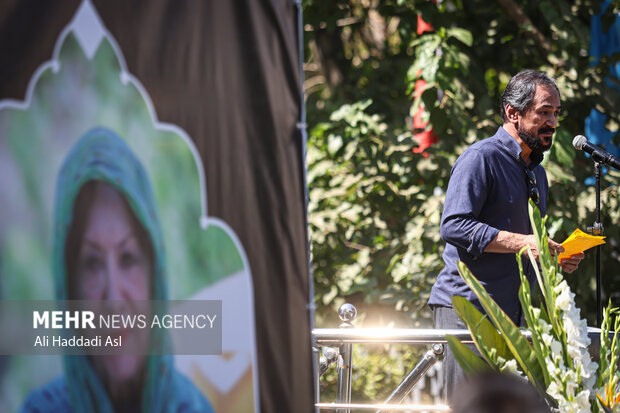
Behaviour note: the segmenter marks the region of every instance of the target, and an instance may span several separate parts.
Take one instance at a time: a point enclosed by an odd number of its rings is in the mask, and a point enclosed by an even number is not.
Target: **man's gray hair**
[[[537,85],[544,85],[553,86],[559,95],[560,93],[555,80],[544,73],[535,70],[527,69],[518,73],[511,78],[501,98],[501,115],[504,123],[507,119],[505,108],[507,104],[516,109],[521,113],[525,111],[533,100],[535,95]]]

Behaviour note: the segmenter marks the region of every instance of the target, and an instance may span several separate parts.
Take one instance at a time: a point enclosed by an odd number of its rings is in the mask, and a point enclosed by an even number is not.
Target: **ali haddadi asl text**
[[[50,336],[46,335],[40,335],[36,337],[34,344],[35,347],[57,347],[77,347],[81,348],[90,347],[102,347],[102,342],[104,347],[118,347],[122,346],[122,336],[115,337],[111,336],[106,336],[105,342],[100,335],[89,338],[82,336],[74,336],[67,338],[57,335]]]

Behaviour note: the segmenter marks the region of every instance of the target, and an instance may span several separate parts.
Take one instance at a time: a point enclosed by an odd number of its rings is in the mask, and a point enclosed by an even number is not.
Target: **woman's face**
[[[131,301],[150,300],[150,284],[152,267],[150,255],[141,241],[135,222],[128,207],[121,194],[109,184],[97,183],[94,192],[90,210],[87,214],[81,243],[78,249],[78,255],[73,288],[75,299],[94,301],[115,301],[112,307],[130,312],[143,305]],[[148,344],[148,329],[143,329],[113,330],[111,336],[121,337],[124,347],[131,348],[133,354],[110,355],[92,357],[95,369],[106,384],[113,397],[141,381],[145,357],[142,352],[134,349],[146,349]]]
[[[80,300],[148,300],[150,296],[150,283],[151,263],[147,253],[140,243],[137,231],[133,226],[131,216],[121,195],[117,190],[107,184],[98,184],[91,209],[87,216],[86,225],[78,255],[76,294]]]

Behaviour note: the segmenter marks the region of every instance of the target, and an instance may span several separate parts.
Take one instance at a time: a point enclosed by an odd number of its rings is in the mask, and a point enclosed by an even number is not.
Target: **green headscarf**
[[[164,300],[168,299],[165,272],[165,254],[162,232],[159,222],[153,193],[145,170],[125,141],[112,131],[104,128],[97,128],[88,132],[77,142],[68,155],[59,173],[55,197],[53,258],[53,271],[57,300],[69,300],[65,250],[68,234],[72,225],[74,204],[82,187],[89,181],[102,181],[112,186],[123,195],[132,211],[149,236],[153,250],[153,271],[151,283],[151,299]],[[178,411],[179,404],[212,411],[209,405],[189,381],[173,370],[172,355],[149,355],[146,367],[146,380],[142,387],[141,411],[148,412]],[[65,381],[71,404],[75,412],[97,411],[102,412],[113,412],[113,405],[101,381],[87,356],[64,356]],[[150,348],[168,343],[168,338],[156,330],[151,331]]]

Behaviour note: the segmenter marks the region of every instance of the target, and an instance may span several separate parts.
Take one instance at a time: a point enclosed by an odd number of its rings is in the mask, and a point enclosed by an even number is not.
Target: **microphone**
[[[605,150],[589,142],[585,136],[581,135],[578,135],[574,137],[572,144],[574,148],[578,150],[582,150],[590,154],[594,160],[613,167],[620,170],[620,160]]]

